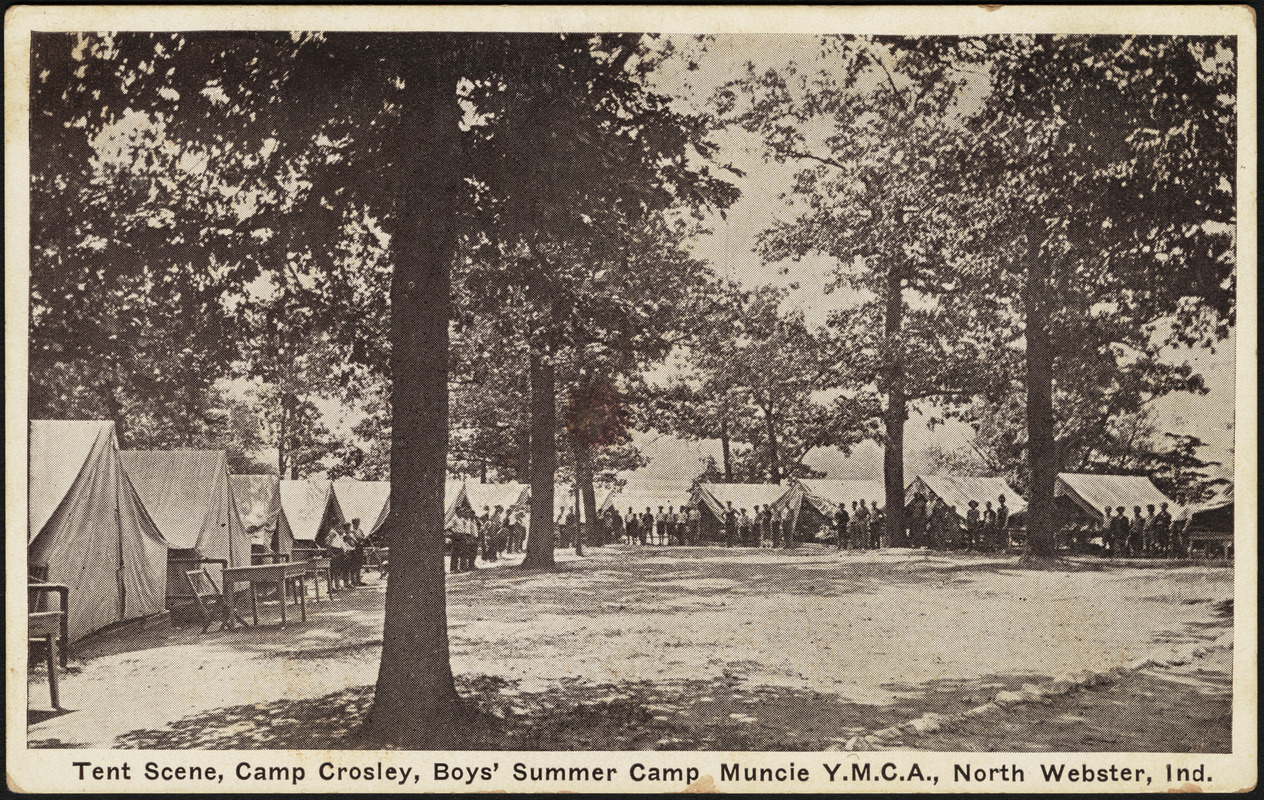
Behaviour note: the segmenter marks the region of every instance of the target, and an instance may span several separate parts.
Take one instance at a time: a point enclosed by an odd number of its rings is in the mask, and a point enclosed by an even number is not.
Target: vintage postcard
[[[5,16],[6,266],[7,782],[13,792],[1177,792],[1250,790],[1257,783],[1256,28],[1247,6],[1081,7],[16,7]]]

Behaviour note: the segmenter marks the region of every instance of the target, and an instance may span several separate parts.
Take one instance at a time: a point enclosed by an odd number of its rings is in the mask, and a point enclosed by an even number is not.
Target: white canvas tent
[[[846,507],[850,513],[851,503],[863,500],[868,504],[885,508],[885,489],[882,481],[864,480],[795,479],[791,486],[773,505],[776,510],[789,506],[793,515],[795,534],[799,539],[816,534],[823,528],[831,529],[833,515],[840,505]]]
[[[462,507],[473,508],[467,495],[464,482],[456,480],[448,480],[445,484],[445,527],[450,526],[456,518],[457,513]]]
[[[1113,510],[1122,505],[1130,516],[1134,507],[1139,506],[1144,510],[1147,505],[1152,504],[1158,509],[1163,502],[1169,503],[1169,511],[1174,518],[1181,515],[1182,508],[1167,497],[1147,478],[1143,476],[1082,474],[1078,473],[1060,473],[1055,481],[1054,494],[1062,513],[1067,516],[1079,516],[1082,521],[1100,525],[1104,517],[1104,511],[1108,507]]]
[[[600,514],[613,507],[622,516],[627,516],[629,506],[637,513],[644,513],[645,509],[649,508],[656,513],[659,507],[678,509],[689,504],[691,497],[691,485],[687,483],[651,482],[646,481],[638,482],[630,481],[622,487],[616,488],[609,493],[599,507]]]
[[[238,512],[250,538],[253,548],[289,556],[293,550],[294,538],[287,518],[282,510],[278,476],[266,475],[232,475],[229,480]]]
[[[181,559],[224,559],[229,566],[242,566],[251,564],[251,542],[238,512],[230,489],[226,454],[221,451],[176,450],[172,451],[120,451],[120,460],[148,513],[169,545],[167,598],[191,597],[192,591],[184,572],[202,567],[191,563],[182,563]],[[205,567],[219,581],[220,565],[212,564]]]
[[[1217,549],[1225,556],[1230,555],[1234,545],[1235,509],[1234,488],[1232,484],[1222,488],[1205,501],[1187,506],[1174,516],[1174,525],[1183,526],[1185,539],[1191,549],[1207,552]]]
[[[704,538],[715,538],[723,532],[723,523],[726,504],[730,502],[735,510],[747,509],[749,515],[753,516],[756,505],[761,506],[773,504],[787,492],[787,486],[772,484],[733,484],[703,483],[697,485],[692,491],[689,505],[698,507],[701,515],[700,535]]]
[[[39,574],[42,580],[69,585],[68,634],[71,641],[114,623],[163,611],[168,546],[141,502],[120,464],[113,422],[87,421],[31,421],[29,425],[28,542],[28,570]]]
[[[577,507],[576,497],[574,487],[566,484],[555,484],[554,491],[554,519],[565,518],[568,512],[573,513],[578,521],[583,522],[585,518],[582,503]]]
[[[1027,502],[1000,477],[965,477],[934,475],[917,475],[906,488],[904,501],[906,505],[912,501],[915,493],[920,492],[926,498],[928,514],[933,505],[934,498],[938,498],[948,505],[955,507],[956,515],[964,522],[970,500],[976,500],[981,516],[989,501],[995,510],[999,505],[999,497],[1004,494],[1009,513],[1009,519],[1013,520],[1026,514]]]
[[[384,524],[390,512],[390,481],[362,481],[350,478],[344,478],[334,481],[333,488],[340,507],[347,521],[359,519],[361,532],[370,536],[378,532]]]
[[[344,522],[344,515],[333,491],[331,481],[320,479],[303,480],[280,480],[279,486],[282,509],[290,525],[296,543],[309,548],[323,541],[325,534],[333,527]]]
[[[463,485],[469,502],[480,517],[485,507],[494,510],[498,505],[505,509],[527,509],[530,498],[530,488],[527,484],[512,482],[489,484],[468,482]]]

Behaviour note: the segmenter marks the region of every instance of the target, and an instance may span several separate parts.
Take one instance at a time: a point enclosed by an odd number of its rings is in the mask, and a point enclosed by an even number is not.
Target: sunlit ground
[[[896,550],[851,554],[810,546],[795,551],[613,546],[563,561],[554,572],[524,572],[511,563],[449,578],[448,606],[453,669],[474,713],[452,744],[483,749],[595,749],[836,750],[853,737],[912,720],[927,712],[955,714],[986,702],[998,692],[1084,670],[1104,671],[1168,646],[1211,641],[1232,629],[1232,569],[1225,565],[1072,562],[1066,571],[1019,569],[1013,557]],[[63,714],[49,713],[44,673],[32,673],[28,735],[32,746],[124,748],[285,748],[357,746],[356,728],[371,704],[381,642],[384,587],[371,573],[368,585],[309,606],[309,621],[279,629],[275,605],[266,606],[262,626],[206,634],[165,623],[147,630],[101,635],[78,650],[62,683]],[[1147,668],[1093,689],[955,724],[894,746],[930,750],[1129,751],[1228,752],[1231,652],[1222,648],[1180,667]]]

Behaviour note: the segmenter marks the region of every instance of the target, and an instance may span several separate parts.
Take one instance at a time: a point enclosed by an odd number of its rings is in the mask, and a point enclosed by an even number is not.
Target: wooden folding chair
[[[51,704],[54,710],[60,710],[58,664],[65,670],[67,666],[68,638],[68,587],[60,584],[40,583],[28,583],[28,640],[41,640],[45,642],[47,650],[46,658]],[[58,593],[60,606],[55,610],[48,610],[47,596],[49,592]]]
[[[225,604],[223,592],[207,568],[203,567],[197,570],[186,571],[186,576],[193,591],[194,601],[204,623],[201,633],[206,633],[213,622],[220,620],[222,630],[226,627],[230,614],[244,626],[246,621],[240,617],[232,606]]]

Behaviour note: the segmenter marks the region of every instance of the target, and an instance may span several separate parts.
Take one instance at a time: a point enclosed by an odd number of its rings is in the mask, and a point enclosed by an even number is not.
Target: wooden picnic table
[[[223,574],[224,605],[227,610],[224,626],[230,629],[234,628],[233,601],[233,588],[236,583],[248,583],[250,587],[251,607],[255,626],[259,624],[258,617],[256,584],[276,585],[281,605],[281,627],[285,627],[287,620],[287,585],[291,580],[298,579],[300,588],[298,593],[302,620],[306,622],[305,599],[305,578],[308,568],[305,562],[282,562],[278,563],[225,568]]]

